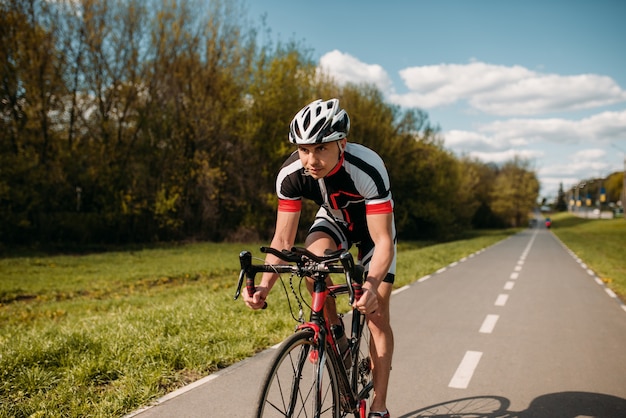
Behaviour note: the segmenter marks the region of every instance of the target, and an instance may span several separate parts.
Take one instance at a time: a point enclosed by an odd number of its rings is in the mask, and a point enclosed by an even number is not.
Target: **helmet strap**
[[[340,160],[342,156],[344,151],[345,147],[343,144],[343,140],[338,140],[337,142],[336,140],[339,150],[339,158]]]

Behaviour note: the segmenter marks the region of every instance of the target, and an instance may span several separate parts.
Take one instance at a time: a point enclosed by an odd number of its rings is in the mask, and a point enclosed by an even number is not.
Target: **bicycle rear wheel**
[[[310,330],[303,330],[297,332],[285,340],[278,350],[274,359],[264,378],[258,401],[257,418],[288,417],[311,417],[340,418],[340,408],[339,388],[336,373],[330,361],[325,354],[320,358],[317,344],[314,340],[314,333]]]

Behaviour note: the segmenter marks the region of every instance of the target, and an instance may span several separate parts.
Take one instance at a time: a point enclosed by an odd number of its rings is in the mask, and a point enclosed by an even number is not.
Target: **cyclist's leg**
[[[328,235],[326,233],[317,231],[309,234],[305,242],[305,245],[307,249],[317,255],[324,255],[324,252],[328,249],[333,251],[337,249],[334,240]],[[326,298],[325,311],[331,325],[336,325],[340,323],[337,313],[335,298]],[[311,292],[312,290],[312,284],[311,280],[307,280],[307,286]],[[328,285],[332,285],[332,281],[329,275],[327,282]]]
[[[387,391],[391,368],[394,345],[393,331],[390,324],[389,305],[390,297],[392,289],[392,284],[387,282],[382,282],[378,289],[379,295],[379,306],[376,312],[367,316],[368,324],[371,334],[370,354],[372,361],[374,389],[374,397],[370,407],[371,411],[386,411],[386,405]]]
[[[395,277],[396,258],[395,256],[387,276],[378,288],[379,298],[379,308],[372,314],[367,315],[368,325],[371,333],[370,354],[372,361],[374,388],[374,398],[370,406],[370,411],[385,411],[386,407],[387,391],[391,368],[394,345],[393,333],[390,322],[390,300],[393,282]],[[366,272],[374,250],[374,243],[370,240],[366,240],[359,244],[359,259],[363,262]]]
[[[324,255],[326,250],[334,251],[340,248],[349,248],[349,244],[346,235],[342,229],[333,219],[329,217],[324,209],[321,207],[317,214],[314,222],[310,229],[305,242],[305,247],[310,251],[317,255]],[[340,323],[337,313],[335,298],[327,298],[325,307],[326,313],[332,326]],[[308,281],[309,290],[312,291],[312,283]],[[328,286],[332,284],[330,276],[327,281]]]

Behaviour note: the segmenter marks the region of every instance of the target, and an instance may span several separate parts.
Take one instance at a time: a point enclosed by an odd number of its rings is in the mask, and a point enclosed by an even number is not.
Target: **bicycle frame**
[[[339,371],[340,392],[342,396],[342,400],[351,411],[356,412],[361,407],[360,402],[363,393],[357,393],[359,375],[358,370],[358,358],[357,353],[362,332],[366,325],[364,316],[356,309],[352,309],[351,339],[352,363],[350,367],[352,371],[349,378],[349,371],[345,367],[341,354],[337,349],[337,344],[330,329],[330,322],[324,309],[327,298],[331,295],[338,295],[348,293],[348,288],[346,284],[327,286],[326,281],[327,274],[314,279],[314,289],[312,293],[311,314],[311,320],[297,327],[298,330],[310,328],[313,332],[320,348],[331,347],[329,355]],[[325,353],[319,353],[319,358],[323,358]],[[364,392],[368,392],[370,388],[364,388]],[[319,370],[324,370],[321,365]]]
[[[329,360],[337,371],[342,404],[344,409],[356,413],[363,408],[364,401],[362,397],[371,390],[371,386],[364,387],[361,393],[358,393],[359,374],[358,351],[362,333],[365,323],[365,317],[356,309],[352,309],[351,340],[352,362],[350,370],[346,370],[341,354],[337,349],[336,342],[330,328],[330,322],[326,314],[325,307],[327,299],[336,295],[349,294],[351,304],[362,295],[362,268],[355,265],[352,255],[347,252],[336,252],[325,257],[317,257],[305,249],[295,248],[290,252],[279,252],[275,249],[263,247],[260,251],[274,254],[286,261],[296,263],[297,267],[292,265],[252,265],[251,254],[245,251],[240,254],[241,270],[235,300],[239,296],[244,277],[246,281],[246,288],[250,295],[255,294],[254,278],[257,272],[288,273],[301,275],[305,272],[311,273],[305,275],[313,281],[310,320],[299,325],[296,330],[310,329],[314,334],[314,339],[319,349],[314,360],[322,362],[317,370],[321,374],[325,368],[323,362]],[[331,273],[344,273],[347,279],[345,284],[328,285],[326,281]],[[316,393],[317,401],[321,395],[321,389],[318,385]],[[340,260],[341,266],[330,264]],[[314,262],[311,268],[310,261]],[[351,378],[348,376],[351,369]]]

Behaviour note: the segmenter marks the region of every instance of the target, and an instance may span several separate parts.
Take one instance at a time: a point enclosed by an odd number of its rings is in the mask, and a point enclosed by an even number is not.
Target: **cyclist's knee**
[[[329,235],[320,231],[316,231],[311,233],[306,237],[305,244],[306,248],[310,251],[319,256],[323,255],[328,250],[334,251],[338,249],[334,239]]]

